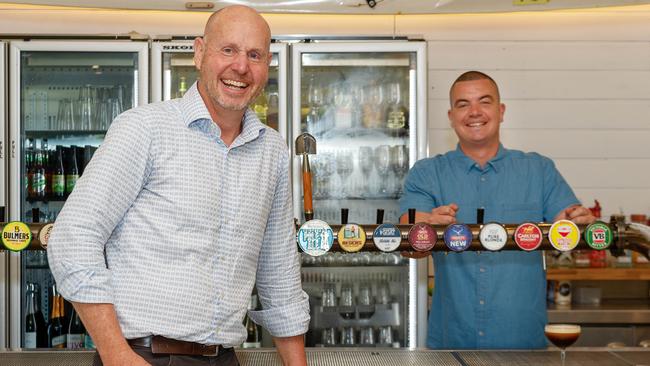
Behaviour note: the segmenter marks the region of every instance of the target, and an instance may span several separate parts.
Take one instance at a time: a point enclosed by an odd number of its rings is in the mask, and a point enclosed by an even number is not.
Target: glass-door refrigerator
[[[10,45],[10,106],[9,133],[10,138],[9,195],[9,219],[30,222],[53,222],[93,154],[102,141],[114,117],[124,111],[148,102],[148,43],[125,41],[16,41]],[[43,315],[43,321],[47,325],[52,306],[51,301],[54,281],[49,269],[45,251],[24,251],[20,253],[11,253],[9,262],[10,272],[10,347],[25,347],[25,315],[28,298]],[[64,328],[71,315],[71,307],[67,304],[64,310]],[[42,336],[41,330],[37,330],[39,347],[48,346]]]
[[[193,41],[178,41],[176,42],[155,42],[152,47],[151,79],[152,85],[152,102],[181,97],[198,78],[198,73],[195,67],[193,57]],[[283,137],[287,138],[287,75],[288,71],[287,56],[287,44],[272,43],[270,47],[272,59],[269,69],[269,75],[268,82],[264,90],[256,99],[251,106],[262,122],[279,131]]]
[[[333,224],[341,223],[341,208],[348,209],[349,223],[376,224],[377,209],[384,209],[384,222],[399,223],[398,201],[406,173],[416,160],[426,156],[426,46],[424,42],[400,41],[363,41],[355,42],[318,41],[292,44],[292,139],[306,131],[315,137],[317,154],[310,157],[313,178],[314,218]],[[329,253],[320,257],[303,256],[303,286],[310,297],[312,319],[307,337],[307,346],[343,346],[374,345],[378,347],[421,347],[425,345],[427,300],[426,281],[426,261],[402,258],[398,253]],[[293,166],[293,191],[295,216],[304,223],[300,158],[296,155]],[[367,305],[374,303],[374,314],[361,314],[359,308],[350,314],[331,314],[333,306]]]
[[[0,127],[0,165],[0,222],[6,221],[6,189],[7,191],[6,176],[7,160],[5,159],[7,151],[5,141],[7,130],[7,125],[6,121],[8,116],[7,109],[6,79],[7,75],[6,60],[6,43],[0,41]],[[4,251],[0,251],[0,273],[4,274],[0,276],[0,314],[8,314],[7,298],[9,285],[7,276],[5,275],[7,268],[8,254]],[[0,347],[5,347],[7,344],[7,322],[8,318],[6,317],[0,319]]]

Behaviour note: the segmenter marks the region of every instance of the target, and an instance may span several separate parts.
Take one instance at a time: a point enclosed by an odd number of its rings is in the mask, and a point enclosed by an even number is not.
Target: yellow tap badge
[[[337,239],[340,246],[344,251],[349,252],[356,252],[362,249],[364,245],[366,240],[366,236],[365,232],[363,228],[356,224],[347,224],[342,226],[338,234]]]
[[[548,234],[549,240],[554,248],[560,251],[570,251],[576,247],[580,239],[580,231],[576,224],[568,220],[557,220],[551,227]]]
[[[17,221],[13,221],[6,224],[2,231],[2,241],[4,246],[9,250],[17,252],[22,250],[28,247],[31,242],[32,238],[31,230],[25,223]]]

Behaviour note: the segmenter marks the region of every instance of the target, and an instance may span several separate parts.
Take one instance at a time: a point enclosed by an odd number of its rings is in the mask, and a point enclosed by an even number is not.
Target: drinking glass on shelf
[[[353,157],[351,152],[346,150],[341,150],[336,153],[336,169],[339,176],[341,180],[340,195],[341,197],[345,197],[348,192],[346,185],[349,177],[352,173],[354,168]]]
[[[368,184],[362,185],[365,187],[365,191],[361,192],[361,197],[368,197],[372,196],[370,189],[370,183],[371,181],[370,176],[372,172],[374,165],[374,155],[372,147],[368,146],[360,146],[358,152],[358,165],[362,173],[362,180]]]
[[[355,332],[353,327],[345,327],[342,329],[341,336],[341,344],[344,345],[354,345],[355,343]]]
[[[375,343],[374,333],[374,329],[370,326],[365,327],[361,328],[360,332],[359,343],[360,345],[373,346]]]
[[[55,129],[60,130],[73,130],[75,126],[75,116],[74,107],[72,102],[69,98],[64,98],[59,101],[59,106],[56,121],[57,125]]]
[[[90,130],[92,125],[93,125],[92,120],[94,118],[95,106],[95,91],[89,84],[80,88],[79,94],[78,105],[78,115],[79,115],[77,128],[81,130]]]
[[[337,306],[336,285],[333,283],[326,283],[323,288],[322,297],[322,304],[321,302],[322,307],[333,307]]]
[[[406,145],[396,145],[390,147],[390,164],[395,175],[397,188],[396,191],[396,195],[399,196],[403,193],[403,180],[405,175],[408,171],[408,151]]]
[[[335,346],[336,344],[336,329],[334,328],[326,328],[322,330],[322,344],[325,346]]]
[[[354,318],[354,305],[353,288],[351,283],[343,283],[341,287],[341,292],[339,304],[340,315],[345,319],[350,319]]]
[[[393,340],[393,334],[392,327],[390,326],[383,326],[379,328],[379,336],[378,343],[383,344],[391,344],[392,346]]]
[[[380,184],[379,188],[379,192],[381,196],[386,196],[388,193],[387,187],[388,185],[390,166],[390,147],[387,145],[380,145],[375,148],[375,152],[374,156],[375,160],[375,166],[379,175],[379,180]]]
[[[577,341],[581,333],[581,328],[579,325],[565,324],[547,324],[545,327],[545,335],[551,342],[561,350],[561,364],[564,366],[566,357],[566,348],[570,346]]]
[[[377,292],[377,303],[382,304],[389,304],[391,301],[390,289],[389,284],[387,281],[383,280],[378,283]]]

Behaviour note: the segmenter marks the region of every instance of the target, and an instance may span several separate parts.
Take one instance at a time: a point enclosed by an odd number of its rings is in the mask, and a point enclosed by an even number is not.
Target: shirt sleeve
[[[258,295],[262,304],[263,310],[249,312],[250,317],[269,331],[273,337],[289,337],[303,334],[307,332],[310,320],[308,295],[302,290],[300,272],[300,264],[295,237],[295,229],[293,218],[291,190],[289,184],[289,159],[288,152],[285,148],[280,159],[279,176],[258,262],[257,275],[257,285]]]
[[[557,169],[551,159],[542,156],[542,160],[544,175],[544,221],[551,222],[563,209],[576,204],[580,204],[573,191]]]
[[[118,116],[111,126],[104,141],[87,166],[57,218],[48,245],[47,251],[49,264],[58,288],[63,297],[71,301],[86,303],[113,303],[113,295],[110,270],[107,266],[104,251],[106,243],[112,233],[134,201],[142,188],[149,168],[149,153],[151,138],[147,128],[143,126],[141,113],[131,111]]]
[[[440,205],[436,203],[434,194],[432,191],[432,185],[438,184],[437,175],[432,166],[424,164],[424,161],[418,161],[411,169],[408,173],[404,183],[403,194],[399,201],[400,207],[400,216],[408,212],[408,209],[414,208],[419,212],[429,212],[434,208]]]

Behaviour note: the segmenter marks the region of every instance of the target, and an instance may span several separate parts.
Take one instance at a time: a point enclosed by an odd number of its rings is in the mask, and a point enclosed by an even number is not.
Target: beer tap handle
[[[416,209],[414,208],[409,208],[408,211],[408,222],[411,226],[412,225],[415,223],[415,219]]]
[[[484,224],[484,217],[485,209],[481,207],[477,209],[477,224],[481,225]]]
[[[341,223],[342,225],[346,225],[348,222],[348,217],[349,209],[347,208],[341,208]]]
[[[304,213],[306,221],[312,220],[314,215],[313,210],[312,178],[309,161],[308,154],[303,154],[302,176],[303,180],[304,207]]]
[[[384,217],[384,209],[377,209],[376,220],[376,224],[380,225],[383,223]]]

